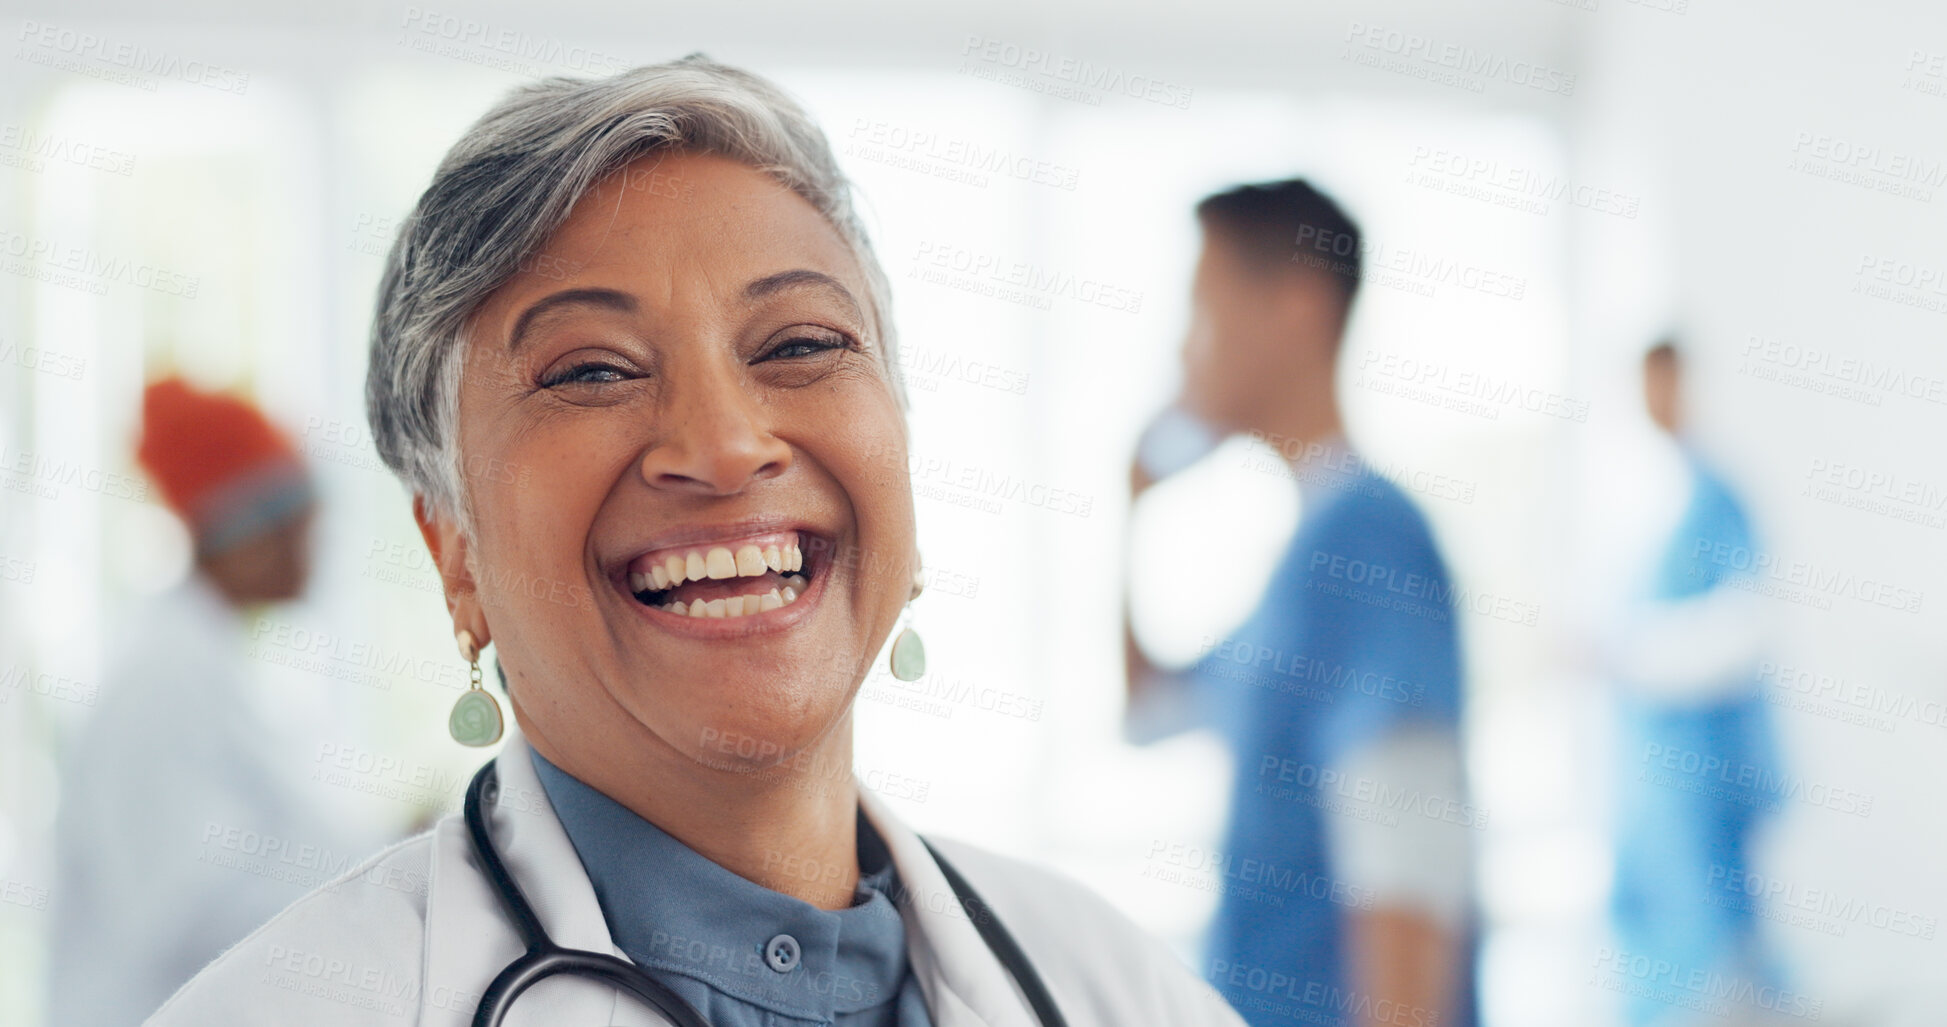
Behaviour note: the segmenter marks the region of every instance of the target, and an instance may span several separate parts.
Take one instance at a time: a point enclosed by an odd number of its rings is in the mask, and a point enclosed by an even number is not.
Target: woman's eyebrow
[[[517,353],[533,323],[544,314],[566,307],[581,306],[630,314],[636,313],[638,306],[635,299],[627,293],[607,288],[574,288],[551,293],[526,308],[516,321],[510,334],[509,351]]]
[[[753,303],[780,292],[795,288],[811,287],[826,290],[844,301],[855,319],[863,320],[863,313],[853,294],[837,279],[824,273],[808,269],[793,269],[766,276],[752,281],[744,289],[744,300]]]

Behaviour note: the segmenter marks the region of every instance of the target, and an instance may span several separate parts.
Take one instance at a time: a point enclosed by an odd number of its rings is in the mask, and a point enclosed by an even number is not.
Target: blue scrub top
[[[1237,769],[1219,870],[1221,899],[1206,942],[1208,978],[1254,1026],[1359,1022],[1342,966],[1341,916],[1372,901],[1344,883],[1331,865],[1323,817],[1353,794],[1331,769],[1355,749],[1408,725],[1459,731],[1462,680],[1455,591],[1425,519],[1398,488],[1351,457],[1343,474],[1307,468],[1308,487],[1303,520],[1253,615],[1232,637],[1213,647],[1189,671],[1204,714],[1228,738]],[[1471,1023],[1472,975],[1468,971],[1461,1009],[1447,1024]],[[1471,968],[1473,941],[1461,943]]]
[[[535,751],[532,760],[548,798],[585,867],[616,944],[635,962],[697,1008],[714,1027],[931,1027],[930,1015],[907,959],[904,924],[895,905],[896,872],[884,844],[863,814],[857,820],[861,876],[852,906],[832,912],[756,884],[722,868],[604,794],[558,768]]]
[[[1702,706],[1677,705],[1624,693],[1618,701],[1619,749],[1615,878],[1611,912],[1621,949],[1693,972],[1719,972],[1749,953],[1757,928],[1755,903],[1739,889],[1750,866],[1749,844],[1754,825],[1780,802],[1766,787],[1779,781],[1780,759],[1754,666],[1748,685],[1727,699]],[[1686,510],[1667,543],[1645,591],[1649,602],[1675,602],[1738,584],[1754,561],[1756,540],[1745,512],[1725,482],[1690,449],[1683,449],[1692,489]],[[1652,1023],[1688,996],[1677,988],[1634,991],[1624,1007],[1632,1024]],[[1696,753],[1695,766],[1719,768],[1695,774],[1665,770],[1646,753]],[[1772,976],[1770,968],[1758,967],[1753,972]]]
[[[1665,601],[1691,598],[1716,588],[1754,562],[1755,537],[1744,510],[1724,480],[1689,447],[1681,449],[1691,488],[1688,504],[1661,557],[1649,587],[1650,598]]]

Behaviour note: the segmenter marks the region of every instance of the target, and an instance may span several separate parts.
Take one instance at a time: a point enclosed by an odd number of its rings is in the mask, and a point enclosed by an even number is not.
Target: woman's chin
[[[840,762],[844,773],[849,774],[849,747],[839,747],[841,755],[823,756],[837,730],[844,730],[845,710],[841,695],[809,705],[798,703],[766,713],[764,699],[751,695],[752,702],[737,704],[721,716],[689,718],[668,741],[706,767],[740,773],[759,772],[776,769],[793,773],[829,770],[822,762]]]
[[[693,754],[697,762],[711,769],[739,774],[761,774],[780,772],[794,776],[823,774],[849,776],[850,768],[840,758],[822,756],[817,747],[818,739],[780,739],[753,733],[723,731],[703,740]],[[711,729],[705,729],[704,735],[712,735]]]

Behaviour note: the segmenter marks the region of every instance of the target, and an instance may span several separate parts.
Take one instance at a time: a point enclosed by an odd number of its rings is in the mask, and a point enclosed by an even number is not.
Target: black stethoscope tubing
[[[491,759],[474,776],[465,795],[464,816],[472,845],[500,901],[522,939],[526,952],[503,969],[486,988],[472,1020],[474,1027],[499,1027],[517,997],[543,979],[565,974],[600,980],[633,995],[662,1014],[676,1027],[710,1027],[708,1020],[683,998],[635,964],[612,955],[558,946],[552,941],[492,843],[484,807],[498,800],[497,764]],[[930,843],[923,841],[982,938],[1017,982],[1043,1027],[1067,1027],[1030,959],[968,882]]]

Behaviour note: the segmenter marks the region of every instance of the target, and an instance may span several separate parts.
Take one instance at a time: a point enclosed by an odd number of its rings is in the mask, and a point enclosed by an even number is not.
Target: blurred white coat
[[[194,574],[188,581],[151,601],[114,648],[97,710],[63,756],[56,829],[57,863],[53,901],[48,1023],[112,1027],[139,1023],[203,966],[311,888],[336,875],[364,851],[335,849],[319,834],[291,768],[303,756],[278,748],[259,713],[245,621],[214,587]]]

